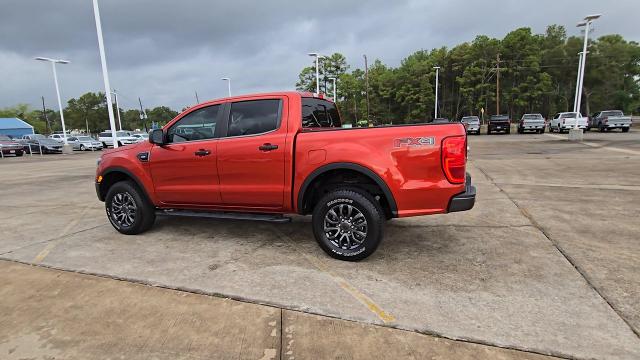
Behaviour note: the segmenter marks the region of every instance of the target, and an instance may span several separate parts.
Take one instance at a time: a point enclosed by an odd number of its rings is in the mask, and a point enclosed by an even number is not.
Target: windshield
[[[39,134],[36,134],[31,136],[31,139],[42,140],[42,139],[46,139],[47,138],[43,135]]]
[[[117,137],[128,137],[129,135],[129,133],[124,131],[117,131],[116,134]]]
[[[525,119],[530,120],[543,120],[543,116],[540,114],[526,114],[522,117]]]
[[[492,115],[491,118],[491,120],[507,120],[509,119],[507,115]]]
[[[620,117],[624,116],[623,112],[618,110],[613,110],[615,111],[604,111],[602,112],[602,116],[615,117]]]
[[[571,113],[565,113],[561,114],[560,118],[575,118],[577,117],[577,113],[573,112],[569,112]]]
[[[76,138],[80,141],[92,141],[93,139],[87,136],[80,136],[82,137],[78,137]]]

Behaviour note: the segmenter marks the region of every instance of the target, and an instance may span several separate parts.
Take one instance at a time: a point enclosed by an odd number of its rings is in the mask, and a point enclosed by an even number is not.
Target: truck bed
[[[315,170],[332,164],[343,163],[354,164],[368,169],[377,175],[388,185],[397,205],[397,217],[433,214],[446,212],[451,198],[465,191],[465,184],[451,184],[444,175],[441,163],[441,143],[446,136],[466,136],[464,125],[457,123],[446,124],[424,124],[361,128],[315,129],[306,129],[295,136],[295,146],[293,199],[297,198],[303,181]]]

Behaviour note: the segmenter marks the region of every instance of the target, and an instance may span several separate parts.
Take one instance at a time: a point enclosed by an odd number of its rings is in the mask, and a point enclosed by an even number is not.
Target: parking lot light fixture
[[[228,96],[231,97],[231,79],[227,77],[222,77],[224,78],[220,78],[222,79],[220,80],[227,81],[228,89]]]
[[[332,81],[333,89],[333,101],[336,102],[337,100],[337,90],[336,85],[337,87],[336,80],[338,80],[334,77],[330,78],[328,78]]]
[[[599,18],[602,14],[593,14],[585,17],[584,21],[578,22],[577,27],[584,27],[585,30],[582,55],[581,60],[581,64],[579,68],[579,74],[578,91],[576,97],[576,102],[575,107],[578,114],[581,110],[581,102],[582,92],[586,62],[587,54],[588,39],[590,28],[591,23],[595,20]],[[574,129],[578,129],[578,119],[576,116],[576,120],[574,125]]]
[[[439,66],[435,66],[433,67],[436,71],[435,91],[435,104],[434,119],[438,117],[438,95],[439,75],[439,71],[440,67]]]
[[[52,66],[54,80],[59,108],[62,127],[63,135],[63,140],[65,145],[69,145],[68,144],[66,133],[66,130],[61,100],[58,82],[56,68],[56,63],[63,64],[69,64],[70,62],[66,60],[48,58],[46,57],[36,57],[35,60],[50,62]]]
[[[98,0],[93,0],[94,15],[95,19],[98,41],[103,77],[107,107],[109,118],[112,137],[113,147],[117,149],[118,145],[117,134],[112,104],[110,93],[111,91],[108,74],[102,31],[98,4]]]
[[[314,56],[315,58],[315,63],[316,83],[316,95],[319,95],[320,93],[319,73],[319,59],[323,57],[318,53],[316,52],[312,53],[308,53],[309,56]]]

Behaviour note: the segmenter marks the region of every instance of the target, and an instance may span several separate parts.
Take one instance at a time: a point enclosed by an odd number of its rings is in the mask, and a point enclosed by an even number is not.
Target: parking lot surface
[[[3,203],[0,246],[0,258],[207,294],[212,294],[309,313],[404,329],[454,339],[569,358],[640,359],[640,225],[637,220],[640,215],[640,132],[624,133],[587,133],[583,143],[569,143],[564,134],[471,136],[469,169],[478,188],[476,207],[469,212],[408,219],[394,219],[387,224],[385,240],[374,255],[358,263],[340,262],[327,257],[314,242],[308,218],[296,217],[290,225],[203,219],[159,218],[151,231],[137,236],[120,235],[108,224],[102,204],[95,197],[93,182],[96,153],[3,159],[0,163],[0,197]]]

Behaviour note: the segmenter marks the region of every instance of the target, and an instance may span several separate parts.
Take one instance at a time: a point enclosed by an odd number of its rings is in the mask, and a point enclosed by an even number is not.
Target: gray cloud
[[[517,27],[528,26],[541,33],[547,25],[555,23],[566,26],[570,35],[578,35],[575,23],[584,15],[596,12],[605,14],[596,24],[596,35],[619,33],[629,40],[640,40],[640,31],[633,18],[640,12],[640,2],[628,0],[605,3],[593,0],[575,1],[524,1],[506,0],[464,1],[460,0],[408,1],[244,1],[222,2],[202,0],[169,1],[147,0],[102,0],[100,4],[111,83],[121,94],[121,107],[130,108],[137,106],[137,97],[141,96],[147,107],[166,105],[179,109],[194,102],[193,91],[198,91],[201,100],[225,96],[226,88],[220,77],[231,76],[235,93],[293,89],[299,70],[310,63],[308,51],[344,52],[352,67],[362,67],[362,54],[366,52],[371,59],[378,58],[391,65],[398,65],[401,59],[416,50],[447,46],[470,40],[479,34],[501,37]],[[55,107],[55,95],[50,67],[32,59],[34,55],[67,58],[73,63],[58,67],[63,101],[89,91],[103,90],[91,0],[44,1],[26,0],[4,0],[0,14],[0,107],[23,103],[37,105],[40,96],[45,96],[48,107]]]

